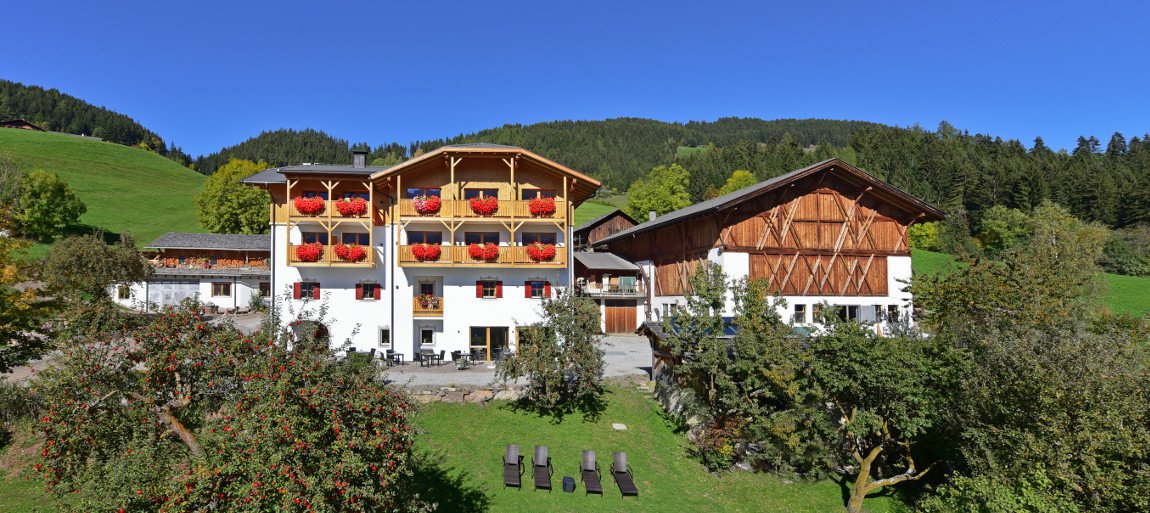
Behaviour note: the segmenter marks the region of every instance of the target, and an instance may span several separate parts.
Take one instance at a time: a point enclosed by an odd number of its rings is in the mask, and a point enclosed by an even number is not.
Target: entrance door
[[[470,327],[470,347],[473,353],[489,361],[497,359],[500,355],[504,354],[508,351],[509,343],[509,328],[505,327]]]
[[[605,307],[605,331],[608,333],[633,333],[637,328],[637,308],[634,300],[606,300]]]

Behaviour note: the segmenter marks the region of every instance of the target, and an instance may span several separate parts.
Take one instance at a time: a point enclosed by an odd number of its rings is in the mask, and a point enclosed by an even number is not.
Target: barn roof
[[[574,257],[578,263],[591,270],[639,271],[638,266],[610,252],[574,252]]]
[[[190,249],[213,250],[258,251],[270,251],[270,235],[227,234],[168,232],[151,242],[146,248],[151,249]]]
[[[633,225],[639,224],[637,221],[625,212],[619,209],[615,209],[615,210],[586,222],[579,226],[574,228],[574,232],[579,232],[588,230],[617,215],[621,215]]]
[[[654,219],[616,233],[592,244],[597,246],[637,235],[650,230],[675,223],[690,220],[729,208],[816,173],[832,169],[839,170],[863,180],[872,187],[885,191],[894,199],[921,213],[928,221],[943,220],[945,213],[933,206],[837,158],[831,158],[767,180],[745,188],[665,214]]]

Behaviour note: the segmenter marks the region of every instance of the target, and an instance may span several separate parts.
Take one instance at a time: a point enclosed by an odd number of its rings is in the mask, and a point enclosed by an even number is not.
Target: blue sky
[[[231,145],[269,129],[312,127],[346,139],[375,144],[450,136],[508,123],[635,116],[671,121],[710,120],[724,116],[858,119],[933,128],[944,119],[963,129],[1030,141],[1038,134],[1054,147],[1072,147],[1078,134],[1097,135],[1104,143],[1116,129],[1129,136],[1150,131],[1150,2],[792,2],[496,2],[233,2],[7,2],[3,10],[6,42],[0,46],[0,78],[51,87],[129,115],[194,155]]]

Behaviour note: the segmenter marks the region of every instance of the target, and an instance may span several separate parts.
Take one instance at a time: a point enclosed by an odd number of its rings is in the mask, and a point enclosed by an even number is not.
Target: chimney
[[[353,158],[353,167],[360,168],[366,167],[366,159],[368,154],[368,150],[354,149],[352,150]]]
[[[649,213],[649,220],[655,220],[657,216],[657,214],[655,210],[650,210]]]

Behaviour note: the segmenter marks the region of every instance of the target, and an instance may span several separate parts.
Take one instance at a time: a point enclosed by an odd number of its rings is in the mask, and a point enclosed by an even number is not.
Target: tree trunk
[[[880,445],[871,450],[866,457],[858,460],[859,466],[859,473],[857,477],[850,497],[846,507],[847,513],[863,513],[863,503],[869,489],[869,484],[871,468],[874,461],[882,451],[882,446]]]

